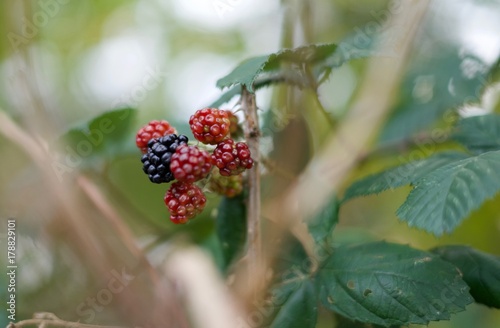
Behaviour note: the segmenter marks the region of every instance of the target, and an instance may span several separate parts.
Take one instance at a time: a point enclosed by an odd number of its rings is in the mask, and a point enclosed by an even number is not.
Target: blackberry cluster
[[[216,145],[215,149],[211,153],[199,145],[188,145],[188,138],[184,135],[178,135],[174,127],[167,121],[151,121],[136,133],[136,144],[142,153],[141,161],[143,165],[143,170],[148,176],[150,181],[157,184],[170,182],[176,180],[165,193],[164,201],[170,213],[170,220],[176,224],[183,224],[201,213],[206,203],[206,198],[202,189],[194,183],[198,181],[209,177],[206,186],[211,190],[227,197],[233,197],[241,193],[243,189],[243,171],[252,168],[253,162],[248,145],[243,142],[236,142],[232,139],[241,136],[242,129],[238,123],[238,119],[231,111],[212,108],[205,108],[195,112],[190,118],[189,123],[192,133],[197,140],[205,144]]]
[[[147,145],[148,148],[147,153],[142,156],[141,160],[143,164],[143,170],[148,176],[151,182],[156,183],[166,183],[174,180],[174,176],[170,168],[171,159],[177,148],[181,145],[188,143],[188,138],[184,135],[169,134],[171,135],[164,136],[157,139],[151,139]]]

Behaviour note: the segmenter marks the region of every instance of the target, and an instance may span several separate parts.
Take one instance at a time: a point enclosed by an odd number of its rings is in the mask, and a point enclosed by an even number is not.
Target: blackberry
[[[209,181],[208,187],[211,191],[230,198],[234,197],[240,194],[243,190],[243,178],[242,174],[235,175],[229,176],[222,176],[220,173],[218,168],[214,168],[212,171],[212,174]]]
[[[251,169],[253,166],[253,160],[251,157],[250,151],[247,144],[243,142],[239,142],[235,143],[233,139],[226,139],[218,144],[212,155],[212,163],[219,168],[219,171],[222,176],[227,176],[238,175],[247,169]]]
[[[177,133],[174,127],[172,127],[168,121],[163,120],[161,121],[153,120],[143,127],[137,132],[136,139],[136,144],[143,154],[147,153],[148,146],[147,148],[148,143],[151,139],[158,138],[169,134],[173,134]]]
[[[151,182],[156,183],[166,183],[175,179],[170,169],[171,158],[178,146],[188,143],[188,138],[184,135],[171,134],[159,138],[150,140],[147,145],[148,148],[147,153],[142,156],[141,160],[143,164],[143,170],[148,176]]]
[[[209,153],[194,146],[181,145],[176,150],[171,159],[170,169],[176,180],[192,183],[206,177],[212,167],[210,154]]]
[[[206,198],[201,189],[193,184],[182,182],[174,182],[166,193],[164,199],[165,204],[168,208],[170,213],[170,220],[176,224],[184,224],[190,219],[194,218],[195,216],[203,211],[206,203]]]
[[[197,110],[190,118],[189,122],[192,133],[197,140],[205,144],[211,144],[213,145],[218,143],[225,139],[229,132],[231,122],[226,111],[213,108],[204,108],[206,109]]]

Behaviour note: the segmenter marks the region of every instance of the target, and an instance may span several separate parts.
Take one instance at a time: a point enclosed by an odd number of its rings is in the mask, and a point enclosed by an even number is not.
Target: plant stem
[[[71,322],[63,320],[51,313],[36,313],[33,319],[29,319],[17,322],[18,323],[10,323],[6,328],[17,328],[35,325],[39,327],[61,327],[88,328],[124,328],[120,326],[105,326],[86,324],[81,323],[77,322]]]
[[[260,159],[259,142],[260,133],[258,121],[257,108],[255,98],[255,94],[250,93],[243,85],[241,99],[241,108],[245,117],[244,129],[247,142],[254,161],[254,167],[250,170],[248,175],[249,181],[249,194],[247,208],[247,236],[248,244],[247,253],[250,272],[255,272],[260,267],[261,255],[260,217],[260,180],[259,163]]]

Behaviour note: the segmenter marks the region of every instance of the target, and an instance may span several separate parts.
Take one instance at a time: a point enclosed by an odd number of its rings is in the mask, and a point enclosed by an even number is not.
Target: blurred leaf
[[[486,200],[494,196],[500,189],[500,151],[495,151],[476,156],[459,160],[444,166],[422,177],[414,183],[414,187],[405,202],[397,211],[397,215],[410,225],[432,233],[438,236],[453,231],[470,212],[479,207]]]
[[[201,242],[200,246],[210,254],[215,264],[219,269],[221,273],[224,273],[226,266],[226,260],[223,253],[221,242],[215,232],[207,238]]]
[[[463,145],[472,152],[478,154],[489,151],[498,150],[500,149],[500,115],[490,114],[491,115],[476,116],[462,119],[459,123],[457,129],[458,131],[453,134],[452,138]]]
[[[407,246],[382,242],[378,242],[354,246],[340,247],[324,262],[317,273],[316,283],[319,293],[319,297],[325,307],[353,320],[387,326],[393,325],[426,324],[431,321],[450,319],[450,314],[463,311],[466,305],[474,301],[468,292],[468,287],[461,279],[460,274],[456,268],[433,254],[411,248]]]
[[[138,153],[133,139],[131,129],[134,125],[134,120],[136,116],[136,109],[127,108],[125,109],[113,110],[98,116],[87,123],[79,127],[71,129],[64,134],[59,138],[58,143],[65,145],[64,149],[68,156],[72,157],[77,161],[84,163],[96,158],[102,159],[103,157],[112,158],[118,155],[127,155],[133,153]]]
[[[233,198],[223,198],[218,208],[218,214],[216,222],[216,232],[221,244],[226,269],[230,264],[243,250],[246,239],[246,206],[244,201],[244,197],[241,195]]]
[[[477,250],[470,247],[457,245],[458,246],[448,246],[438,247],[432,250],[444,260],[453,264],[462,272],[464,281],[470,286],[470,293],[477,302],[491,307],[500,308],[500,258]]]
[[[328,240],[331,236],[338,222],[339,202],[335,196],[316,216],[307,222],[308,229],[317,244],[328,242]]]
[[[430,126],[443,117],[447,110],[456,108],[466,102],[470,104],[478,101],[480,96],[479,92],[485,85],[489,67],[479,59],[471,56],[464,58],[459,57],[458,50],[450,49],[444,49],[440,52],[436,52],[435,56],[428,56],[424,59],[418,58],[413,61],[414,65],[410,69],[403,84],[400,100],[382,131],[380,142],[387,143],[402,140]]]
[[[273,290],[271,298],[267,305],[271,307],[272,313],[270,322],[263,325],[263,327],[270,328],[312,328],[316,327],[318,308],[314,288],[312,281],[306,278],[298,278],[290,281],[284,282],[284,284]]]
[[[356,197],[365,196],[373,194],[377,194],[389,189],[394,189],[406,185],[412,184],[419,179],[433,171],[443,166],[468,157],[466,154],[457,152],[442,152],[423,160],[415,161],[408,163],[404,165],[391,168],[382,172],[370,175],[352,184],[346,191],[342,203]]]

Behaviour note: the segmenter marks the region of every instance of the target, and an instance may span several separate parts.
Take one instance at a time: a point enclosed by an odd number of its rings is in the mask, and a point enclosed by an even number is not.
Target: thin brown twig
[[[245,136],[251,153],[254,160],[254,166],[249,172],[249,195],[247,207],[247,228],[248,232],[247,235],[248,245],[247,254],[249,262],[250,271],[258,270],[261,263],[261,246],[260,223],[260,179],[259,164],[260,158],[259,145],[260,131],[259,127],[255,94],[251,93],[243,86],[241,100],[241,108],[244,112],[245,120],[244,126]]]
[[[33,319],[29,319],[20,321],[16,323],[11,322],[6,328],[19,328],[34,325],[41,327],[60,327],[69,328],[67,327],[76,328],[125,328],[122,326],[104,326],[88,324],[85,324],[77,322],[71,322],[63,320],[58,317],[52,313],[35,313]]]
[[[151,278],[154,283],[159,283],[159,278],[158,274],[147,259],[142,251],[135,244],[135,239],[129,227],[124,224],[122,218],[112,206],[107,202],[106,198],[99,188],[95,185],[96,184],[85,176],[81,175],[77,177],[77,183],[82,190],[108,221],[129,251],[147,267]]]

